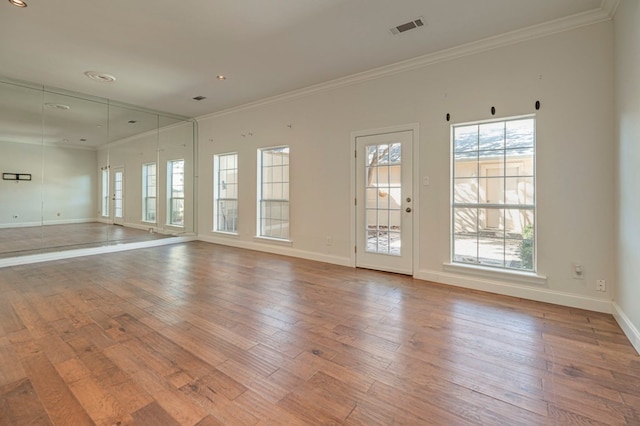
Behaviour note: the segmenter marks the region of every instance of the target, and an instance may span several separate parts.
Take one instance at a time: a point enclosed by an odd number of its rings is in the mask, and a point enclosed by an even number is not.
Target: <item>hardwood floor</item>
[[[346,424],[350,425],[427,424],[466,425],[640,424],[640,358],[610,315],[453,288],[391,274],[362,270],[195,242],[183,244],[0,269],[0,424],[111,425],[161,425]]]

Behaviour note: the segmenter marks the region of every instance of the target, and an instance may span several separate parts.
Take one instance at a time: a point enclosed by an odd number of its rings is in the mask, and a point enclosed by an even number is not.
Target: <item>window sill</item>
[[[268,237],[260,236],[254,236],[254,240],[256,241],[263,242],[267,242],[279,244],[288,246],[292,246],[293,245],[293,241],[292,240],[284,239],[280,239]]]
[[[149,221],[141,220],[141,223],[144,224],[153,225],[157,225],[157,222],[153,222]]]
[[[216,235],[228,237],[238,237],[239,235],[239,233],[235,232],[230,232],[213,230],[210,232]]]
[[[537,285],[546,285],[547,281],[547,277],[533,272],[518,271],[512,270],[502,270],[480,266],[455,263],[443,263],[443,271],[458,273],[491,279]]]
[[[167,224],[165,226],[170,228],[183,229],[185,228],[184,225]]]

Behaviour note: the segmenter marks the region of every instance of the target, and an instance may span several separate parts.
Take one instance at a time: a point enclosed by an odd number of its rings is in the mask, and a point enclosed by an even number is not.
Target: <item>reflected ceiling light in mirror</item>
[[[9,2],[13,5],[21,8],[25,8],[27,7],[27,3],[21,0],[9,0]]]
[[[52,109],[63,110],[69,110],[70,108],[70,106],[64,104],[52,103],[45,103],[45,107]]]
[[[226,80],[227,78],[226,76],[222,75],[217,75],[216,78],[221,81]]]
[[[86,71],[84,74],[89,78],[95,81],[101,82],[104,83],[112,83],[116,81],[116,78],[113,76],[108,74],[95,71]]]

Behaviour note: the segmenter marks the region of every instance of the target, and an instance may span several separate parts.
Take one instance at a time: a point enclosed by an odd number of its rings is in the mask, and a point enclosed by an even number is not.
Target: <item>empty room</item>
[[[0,3],[0,324],[0,425],[391,425],[556,425],[573,424],[640,425],[640,282],[634,266],[640,264],[640,7],[638,0],[447,0],[279,0],[106,2],[11,0]]]

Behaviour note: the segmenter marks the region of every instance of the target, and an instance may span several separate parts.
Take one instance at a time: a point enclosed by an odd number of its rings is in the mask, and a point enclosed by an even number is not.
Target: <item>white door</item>
[[[124,168],[115,168],[113,172],[113,181],[112,185],[113,191],[113,195],[112,199],[113,203],[113,223],[117,225],[124,225]]]
[[[366,268],[413,275],[413,244],[412,240],[413,216],[413,184],[412,169],[413,131],[402,131],[398,132],[356,137],[356,195],[356,223],[357,231],[356,266]]]

